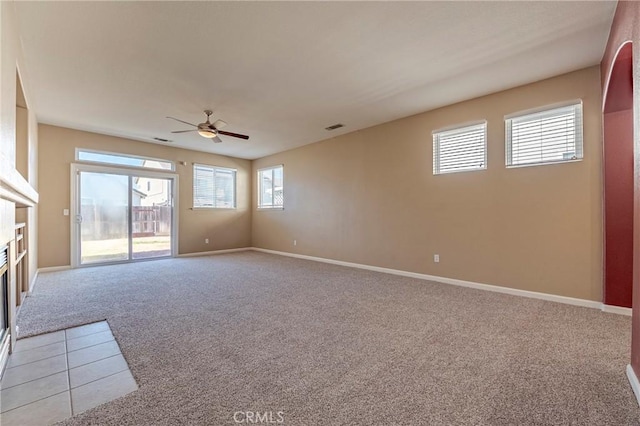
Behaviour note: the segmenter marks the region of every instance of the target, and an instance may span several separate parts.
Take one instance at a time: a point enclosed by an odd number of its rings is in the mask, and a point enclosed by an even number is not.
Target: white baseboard
[[[495,292],[518,296],[550,301],[584,307],[599,309],[605,312],[614,313],[624,315],[631,315],[631,309],[605,305],[601,302],[531,291],[510,288],[444,277],[430,275],[380,267],[311,256],[253,247],[252,250],[267,253],[309,260],[332,264],[368,270],[402,276],[437,282],[470,288]]]
[[[604,312],[622,315],[631,316],[632,316],[632,308],[621,307],[610,305],[602,304],[602,306],[601,310]]]
[[[32,279],[30,283],[29,284],[29,288],[27,292],[27,296],[30,296],[32,293],[34,291],[38,275],[39,275],[39,270],[36,270]]]
[[[177,257],[193,257],[208,256],[212,255],[228,253],[246,251],[253,249],[250,247],[246,247],[242,248],[226,249],[212,251],[191,253],[181,254],[177,255]]]
[[[637,401],[640,406],[640,383],[631,365],[627,365],[626,369],[626,373],[631,386]]]
[[[66,265],[64,266],[58,266],[50,267],[38,268],[36,274],[42,273],[53,272],[66,270],[71,269],[71,265]]]

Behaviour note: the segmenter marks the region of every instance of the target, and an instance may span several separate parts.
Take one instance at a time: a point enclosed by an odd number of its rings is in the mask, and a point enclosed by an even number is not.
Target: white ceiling
[[[600,63],[617,3],[613,2],[152,2],[20,2],[16,4],[31,94],[30,102],[40,122],[149,141],[155,136],[174,140],[171,145],[244,158],[253,159],[420,112]],[[173,116],[196,124],[203,121],[205,107],[230,124],[224,130],[251,135],[249,142],[223,136],[224,143],[214,144],[194,133],[172,135],[169,131],[189,128],[163,117]],[[324,127],[343,122],[346,127],[328,133]]]

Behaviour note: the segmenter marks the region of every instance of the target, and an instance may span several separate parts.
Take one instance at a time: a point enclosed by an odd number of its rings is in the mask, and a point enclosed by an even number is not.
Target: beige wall
[[[601,101],[599,66],[590,68],[384,124],[257,160],[253,162],[254,180],[257,168],[284,163],[285,209],[280,211],[255,211],[252,220],[252,245],[258,247],[502,286],[599,301],[602,293],[601,134]],[[505,169],[504,116],[510,113],[578,98],[584,101],[584,160],[573,163]],[[432,130],[481,119],[488,120],[488,170],[432,176]],[[255,210],[257,194],[254,187],[252,199]],[[435,253],[440,254],[440,263],[432,262]]]
[[[16,161],[15,166],[19,173],[28,181],[29,177],[29,156],[28,117],[29,113],[27,109],[23,107],[17,106],[16,109]]]
[[[38,203],[32,207],[27,209],[27,218],[28,230],[27,230],[29,250],[27,260],[29,263],[29,277],[30,287],[34,286],[38,264]],[[31,186],[37,191],[38,189],[38,124],[34,111],[28,110],[28,180]]]
[[[41,195],[39,206],[39,268],[70,265],[70,216],[63,216],[63,209],[70,209],[70,168],[75,159],[75,147],[161,158],[176,162],[176,170],[179,176],[179,254],[250,246],[251,237],[250,178],[251,165],[250,161],[120,138],[47,125],[39,125],[39,188]],[[237,210],[192,210],[192,167],[193,162],[237,169]],[[205,245],[204,239],[209,237],[210,243]],[[188,165],[179,165],[183,160]]]
[[[35,206],[38,200],[36,163],[34,159],[37,158],[37,132],[32,134],[31,130],[36,124],[35,115],[30,111],[15,107],[19,104],[29,109],[31,96],[28,76],[24,66],[19,35],[17,31],[14,2],[4,0],[0,5],[0,247],[10,246],[9,281],[9,307],[10,340],[14,345],[16,337],[16,305],[19,299],[16,289],[16,270],[15,266],[16,251],[14,242],[16,221],[27,221],[29,228],[29,242],[31,248],[27,260],[29,266],[28,275],[31,286],[35,275],[35,245],[37,238],[34,222],[36,215]],[[0,341],[0,371],[6,361],[6,349]],[[17,82],[18,70],[22,81],[22,91],[17,91]]]

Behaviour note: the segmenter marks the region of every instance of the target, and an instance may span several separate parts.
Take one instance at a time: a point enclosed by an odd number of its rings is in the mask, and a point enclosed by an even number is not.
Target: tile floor
[[[7,367],[0,382],[0,422],[1,426],[24,425],[34,426],[51,424],[122,396],[137,389],[136,383],[106,321],[81,326],[19,340],[16,345],[16,350],[10,355]]]

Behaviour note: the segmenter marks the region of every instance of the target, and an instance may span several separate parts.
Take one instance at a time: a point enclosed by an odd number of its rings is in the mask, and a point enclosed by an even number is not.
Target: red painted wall
[[[626,43],[618,52],[610,74],[604,102],[604,207],[605,229],[604,244],[604,302],[609,305],[628,307],[632,307],[633,265],[633,216],[634,179],[633,104],[632,43]]]
[[[633,41],[635,42],[633,47],[636,67],[638,63],[638,42],[640,42],[640,28],[637,27],[640,25],[640,2],[634,1],[619,1],[617,7],[609,36],[608,42],[601,63],[601,73],[602,87],[604,92],[609,80],[609,75],[612,69],[612,64],[615,59],[619,48],[627,41]],[[633,77],[637,80],[637,72]]]
[[[630,1],[619,1],[617,7],[609,38],[601,64],[603,91],[606,91],[613,63],[619,48],[627,41],[632,40],[633,56],[632,60],[633,68],[633,85],[634,123],[640,123],[640,2]],[[634,247],[633,266],[633,292],[632,301],[633,307],[632,330],[631,365],[637,377],[640,372],[640,130],[636,124],[634,132],[634,212],[633,243]]]
[[[605,228],[605,257],[604,261],[605,277],[604,302],[609,305],[628,307],[632,307],[633,263],[633,205],[634,189],[633,174],[634,160],[633,139],[633,112],[631,108],[625,111],[610,112],[604,115],[604,154]]]
[[[633,106],[633,80],[632,69],[633,65],[632,60],[632,43],[626,43],[619,51],[612,69],[610,73],[609,82],[606,95],[604,111],[606,113],[614,112],[624,110],[632,110]]]

